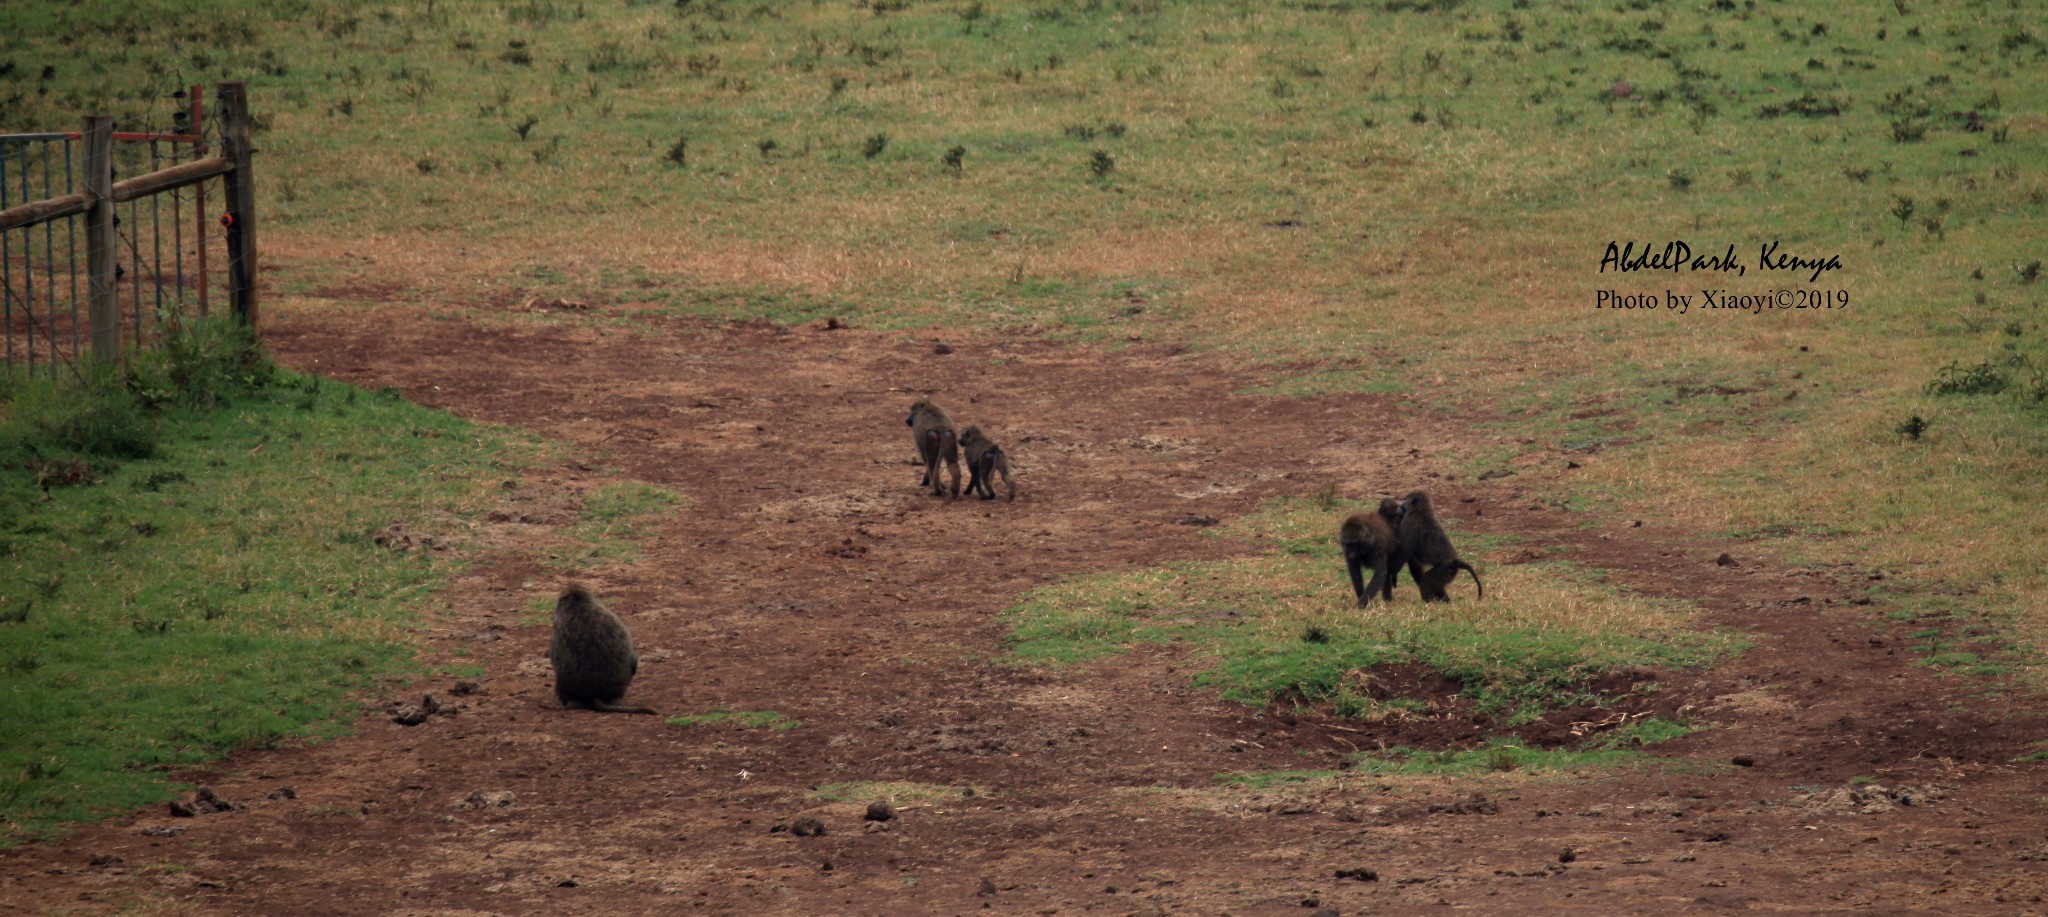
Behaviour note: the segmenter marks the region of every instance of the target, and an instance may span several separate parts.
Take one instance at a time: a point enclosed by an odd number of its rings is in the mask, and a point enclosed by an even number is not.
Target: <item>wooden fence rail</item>
[[[116,295],[117,241],[114,206],[224,175],[227,211],[223,214],[229,262],[229,289],[232,312],[238,320],[254,328],[257,318],[254,187],[245,84],[239,81],[221,82],[218,94],[222,124],[222,154],[113,183],[112,179],[113,118],[88,115],[82,132],[86,191],[23,204],[0,211],[0,233],[77,215],[85,215],[89,287],[89,315],[94,356],[107,361],[118,361],[122,354],[120,311]]]

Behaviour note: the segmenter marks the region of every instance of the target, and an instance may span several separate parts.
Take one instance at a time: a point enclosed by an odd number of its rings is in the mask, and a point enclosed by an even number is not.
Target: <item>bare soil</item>
[[[1506,480],[1454,478],[1438,457],[1490,434],[1392,395],[1259,398],[1255,374],[1155,343],[1104,349],[1019,336],[949,337],[950,354],[914,335],[639,317],[632,323],[438,319],[395,307],[278,314],[268,338],[286,364],[566,443],[565,461],[521,478],[485,521],[403,520],[413,532],[470,543],[473,557],[432,622],[428,660],[482,666],[476,685],[434,679],[391,701],[411,726],[372,714],[351,737],[307,748],[245,753],[187,778],[234,808],[182,818],[159,807],[0,855],[0,914],[175,910],[211,914],[1045,914],[1720,913],[2034,914],[2048,912],[2048,840],[2040,764],[2016,764],[2045,733],[2034,693],[1934,669],[1878,629],[1884,606],[1858,604],[1871,582],[1859,569],[1780,569],[1743,558],[1743,545],[1555,509]],[[1004,611],[1030,588],[1076,574],[1259,551],[1185,520],[1229,517],[1333,481],[1351,496],[1428,486],[1463,524],[1601,568],[1627,588],[1700,602],[1713,623],[1758,635],[1757,647],[1710,672],[1619,672],[1608,689],[1654,678],[1662,689],[1624,712],[1677,712],[1713,727],[1654,749],[1650,767],[1580,777],[1369,778],[1250,790],[1219,784],[1218,773],[1337,768],[1352,751],[1396,744],[1464,748],[1492,729],[1453,696],[1457,686],[1418,670],[1378,672],[1384,690],[1433,697],[1437,713],[1384,726],[1240,706],[1192,685],[1186,649],[1142,646],[1107,662],[1043,671],[1003,664]],[[628,700],[672,713],[773,710],[802,724],[786,731],[561,710],[551,695],[542,606],[563,583],[529,536],[573,523],[580,494],[617,479],[673,486],[690,502],[660,517],[636,562],[594,571],[591,584],[634,627],[644,660]],[[1019,466],[1017,502],[936,499],[920,491],[903,412],[926,391],[1006,444]],[[825,802],[815,788],[853,781],[900,781],[961,792],[900,801],[891,820],[866,819],[870,798]],[[1613,711],[1571,711],[1522,730],[1531,741],[1558,745]]]

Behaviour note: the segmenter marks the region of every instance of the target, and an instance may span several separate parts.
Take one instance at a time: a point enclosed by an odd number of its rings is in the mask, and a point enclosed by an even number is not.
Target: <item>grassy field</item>
[[[1137,643],[1192,643],[1213,649],[1214,664],[1196,680],[1218,687],[1225,696],[1260,707],[1271,702],[1328,704],[1342,715],[1376,719],[1422,711],[1418,700],[1403,696],[1374,699],[1370,673],[1377,666],[1417,665],[1456,681],[1481,711],[1503,726],[1519,726],[1560,707],[1603,700],[1586,692],[1586,684],[1601,673],[1637,666],[1697,667],[1743,647],[1740,636],[1698,630],[1686,605],[1620,593],[1562,564],[1516,564],[1489,571],[1497,594],[1513,595],[1509,602],[1461,602],[1424,609],[1420,602],[1377,603],[1361,611],[1332,577],[1345,566],[1328,529],[1332,510],[1312,499],[1291,500],[1225,526],[1221,533],[1267,546],[1259,556],[1089,577],[1035,592],[1011,614],[1012,653],[1025,662],[1066,665],[1120,653]]]
[[[285,297],[348,304],[363,291],[459,315],[523,295],[648,304],[680,314],[798,320],[830,314],[883,330],[962,325],[1110,342],[1171,338],[1278,372],[1270,391],[1399,390],[1486,425],[1493,442],[1455,457],[1461,473],[1502,472],[1572,509],[1658,517],[1714,535],[1742,536],[1779,563],[1855,562],[1902,620],[1962,615],[2002,634],[2000,665],[2035,674],[2033,648],[2048,629],[2048,355],[2041,267],[2048,250],[2048,36],[2024,1],[1831,3],[1814,0],[1362,2],[722,2],[718,0],[152,0],[127,4],[13,4],[0,9],[0,130],[66,129],[87,111],[119,114],[125,127],[168,125],[168,90],[194,80],[249,79],[257,118],[264,242]],[[1680,652],[1693,664],[1730,649],[1712,634],[1684,643],[1685,611],[1606,595],[1563,568],[1516,572],[1534,617],[1436,637],[1403,620],[1322,644],[1296,639],[1328,613],[1298,599],[1299,584],[1333,563],[1310,510],[1280,508],[1263,525],[1300,552],[1074,584],[1037,595],[1018,610],[1020,651],[1064,658],[1202,630],[1106,599],[1142,586],[1191,607],[1243,604],[1266,612],[1259,626],[1214,632],[1225,690],[1254,701],[1274,694],[1261,628],[1316,657],[1289,661],[1296,686],[1364,659],[1497,654],[1461,642],[1542,630],[1567,613],[1604,610],[1531,678],[1491,671],[1506,711],[1564,690],[1542,675]],[[1661,250],[1675,240],[1746,270],[1602,271],[1609,243]],[[1705,309],[1708,298],[1821,293],[1831,309]],[[1691,296],[1689,309],[1601,309],[1600,292]],[[1840,267],[1771,270],[1760,259],[1776,250]],[[324,590],[332,580],[301,570],[293,588]],[[0,775],[36,772],[34,761],[4,761]]]
[[[451,564],[431,550],[397,551],[377,543],[376,534],[395,521],[451,547],[465,542],[466,518],[490,506],[502,480],[520,475],[517,456],[535,454],[532,443],[411,405],[402,398],[275,371],[216,327],[207,325],[161,354],[135,359],[127,382],[93,378],[90,388],[14,380],[0,395],[0,672],[0,841],[40,834],[65,821],[120,812],[167,795],[167,772],[239,749],[332,734],[358,690],[420,671],[411,658],[420,610]]]

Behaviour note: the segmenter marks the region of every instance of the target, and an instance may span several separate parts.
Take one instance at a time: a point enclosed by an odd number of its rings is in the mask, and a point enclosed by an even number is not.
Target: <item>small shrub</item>
[[[1932,394],[1951,394],[1968,395],[1995,394],[2005,390],[2011,382],[2003,371],[1989,361],[1985,361],[1970,367],[1963,367],[1957,362],[1953,362],[1939,371],[1935,379],[1926,385],[1926,391]]]
[[[2036,281],[2042,273],[2043,261],[2036,259],[2025,265],[2014,265],[2014,269],[2019,279],[2022,284],[2030,284]]]
[[[1900,196],[1895,198],[1889,211],[1903,225],[1910,220],[1916,208],[1915,202],[1911,197]]]
[[[862,150],[864,158],[873,159],[881,155],[886,149],[889,139],[886,133],[877,133],[870,136],[864,141]]]
[[[1093,152],[1090,162],[1090,169],[1094,176],[1100,179],[1106,178],[1114,172],[1116,167],[1115,159],[1108,152],[1098,149]]]
[[[963,172],[965,147],[957,145],[949,149],[942,159],[943,166],[948,170],[957,175]]]
[[[679,166],[687,166],[688,137],[679,137],[677,141],[671,145],[664,157],[666,161]]]
[[[1914,414],[1898,425],[1894,431],[1914,441],[1919,441],[1930,425],[1921,415]]]

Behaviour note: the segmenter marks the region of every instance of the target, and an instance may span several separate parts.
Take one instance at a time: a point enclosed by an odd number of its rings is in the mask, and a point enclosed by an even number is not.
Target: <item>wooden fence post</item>
[[[252,329],[258,326],[260,314],[256,287],[257,275],[257,251],[255,241],[254,181],[251,166],[252,154],[245,82],[224,80],[219,86],[218,97],[222,122],[222,154],[234,167],[225,177],[226,213],[230,300],[233,313],[240,322]]]
[[[91,199],[90,209],[86,213],[89,291],[88,308],[93,354],[102,361],[112,363],[121,359],[120,310],[116,291],[117,238],[114,225],[115,209],[112,193],[112,138],[114,119],[107,116],[89,116],[84,119],[84,166],[86,193]]]

